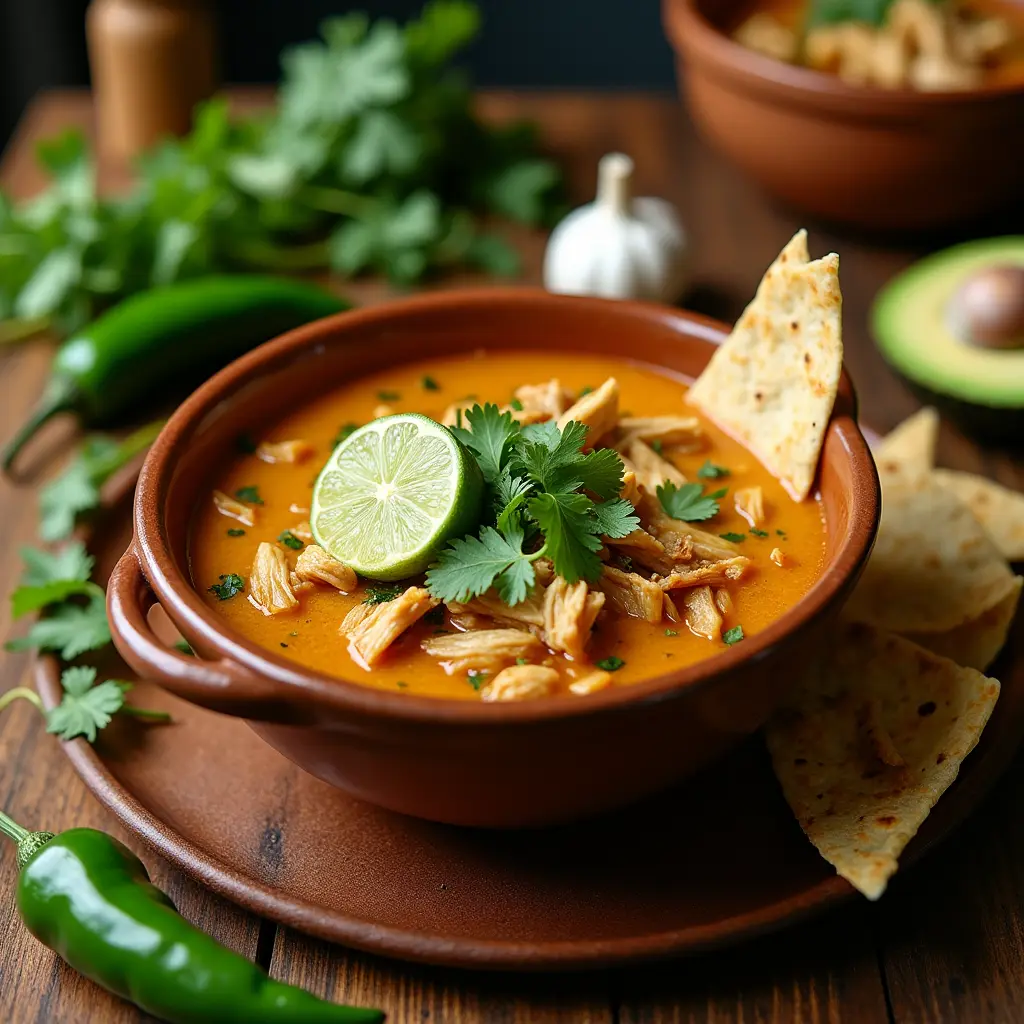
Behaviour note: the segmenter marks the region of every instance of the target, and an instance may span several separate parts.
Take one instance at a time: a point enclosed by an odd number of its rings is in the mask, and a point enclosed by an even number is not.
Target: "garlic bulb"
[[[551,292],[596,295],[611,298],[634,298],[671,302],[678,299],[688,280],[688,238],[673,206],[663,199],[649,197],[631,198],[633,163],[627,155],[614,153],[603,156],[598,168],[598,187],[595,201],[573,211],[554,229],[545,252],[544,285]]]

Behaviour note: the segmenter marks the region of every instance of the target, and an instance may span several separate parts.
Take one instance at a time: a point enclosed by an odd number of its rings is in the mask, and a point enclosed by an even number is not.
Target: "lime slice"
[[[480,521],[484,482],[476,461],[446,428],[421,414],[396,414],[373,421],[355,431],[337,446],[314,485],[310,522],[318,544],[364,577],[390,582],[423,572],[447,540],[472,531]]]

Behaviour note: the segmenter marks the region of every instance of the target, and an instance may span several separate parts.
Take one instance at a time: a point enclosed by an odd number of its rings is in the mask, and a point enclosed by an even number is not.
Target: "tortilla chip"
[[[906,637],[936,653],[960,664],[983,671],[993,662],[1005,644],[1011,626],[1015,618],[1024,577],[1015,577],[1013,586],[1004,598],[979,616],[954,629],[939,633],[905,633]]]
[[[876,464],[880,473],[908,473],[912,475],[925,475],[934,467],[939,424],[939,415],[934,408],[924,407],[894,428],[878,445],[875,452]]]
[[[934,474],[939,483],[953,492],[971,511],[988,532],[1006,559],[1010,561],[1024,561],[1024,494],[1006,488],[986,478],[968,473],[936,468]]]
[[[843,612],[848,619],[903,633],[941,633],[964,625],[1003,601],[1018,584],[1001,553],[968,508],[952,492],[939,485],[930,475],[919,477],[888,477],[883,480],[881,520],[875,546],[862,576]]]
[[[721,345],[687,395],[686,399],[743,443],[783,483],[795,500],[804,500],[813,485],[819,455],[836,396],[842,366],[841,313],[842,300],[838,279],[838,256],[834,254],[809,262],[805,230],[797,233],[764,275],[753,301],[748,305],[728,339]]]
[[[864,625],[847,625],[840,628],[825,657],[805,671],[786,705],[766,727],[766,740],[784,795],[808,838],[837,872],[871,900],[879,898],[898,865],[898,858],[942,794],[955,779],[962,761],[972,751],[996,703],[1001,684],[972,669],[961,667],[902,638]]]

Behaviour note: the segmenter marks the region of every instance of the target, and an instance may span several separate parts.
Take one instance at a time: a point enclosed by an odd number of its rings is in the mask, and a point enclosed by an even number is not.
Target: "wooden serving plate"
[[[759,738],[675,791],[612,815],[557,829],[503,833],[464,829],[403,817],[358,801],[306,774],[260,740],[243,721],[199,709],[142,680],[131,693],[133,703],[170,711],[174,724],[156,727],[119,717],[92,747],[81,739],[63,745],[75,768],[99,800],[155,850],[208,887],[258,914],[328,940],[398,958],[462,967],[533,970],[590,968],[702,951],[788,925],[854,895],[804,837],[782,797]],[[1024,733],[1024,658],[1024,619],[1019,618],[1008,648],[992,671],[1004,686],[987,731],[903,859],[905,868],[967,817],[1011,759]],[[131,487],[126,488],[90,538],[101,580],[127,546],[131,531]],[[48,707],[59,699],[58,665],[46,657],[38,662],[37,685]],[[111,650],[100,668],[110,676],[126,678],[129,672]]]

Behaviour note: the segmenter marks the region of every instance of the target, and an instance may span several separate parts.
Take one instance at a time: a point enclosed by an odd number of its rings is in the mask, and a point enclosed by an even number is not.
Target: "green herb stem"
[[[52,319],[46,315],[37,317],[15,318],[0,321],[0,346],[17,344],[30,339],[50,328]]]
[[[286,272],[296,272],[317,270],[327,267],[329,263],[329,250],[326,240],[295,246],[276,246],[264,240],[253,240],[231,248],[229,256],[249,268]]]
[[[39,712],[45,716],[45,709],[39,696],[32,690],[26,687],[16,687],[0,695],[0,713],[16,700],[20,699],[25,700],[32,704]]]
[[[0,811],[0,833],[19,845],[30,835],[29,831],[21,826],[2,811]]]
[[[133,705],[125,704],[120,709],[120,713],[148,721],[170,723],[172,720],[171,714],[165,712],[149,709],[140,708]]]
[[[368,216],[377,211],[380,205],[377,200],[346,190],[320,186],[309,185],[302,188],[299,193],[299,200],[312,207],[325,212],[360,218]]]

